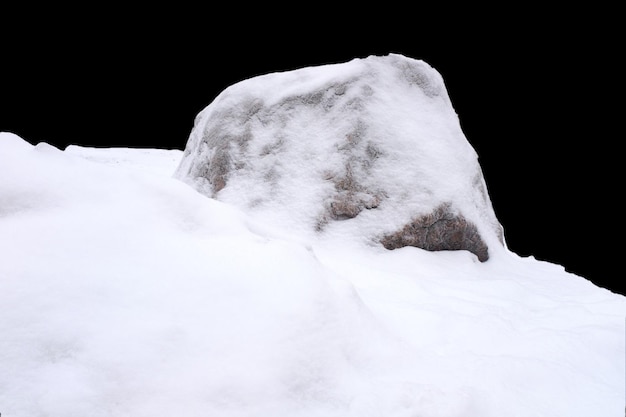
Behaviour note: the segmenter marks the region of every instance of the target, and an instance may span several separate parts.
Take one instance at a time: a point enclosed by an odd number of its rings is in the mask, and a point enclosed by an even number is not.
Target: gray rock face
[[[452,213],[450,205],[445,204],[436,208],[430,213],[416,219],[397,231],[382,238],[381,243],[388,249],[395,249],[407,246],[412,246],[432,251],[447,250],[467,250],[476,255],[482,263],[489,259],[488,247],[481,237],[475,225],[461,215]]]
[[[236,205],[263,220],[295,232],[335,235],[382,245],[389,249],[414,246],[428,250],[469,250],[482,261],[489,259],[490,247],[503,245],[502,231],[491,206],[476,154],[463,135],[440,75],[424,62],[397,55],[389,55],[256,77],[231,86],[198,115],[176,175],[210,197]]]

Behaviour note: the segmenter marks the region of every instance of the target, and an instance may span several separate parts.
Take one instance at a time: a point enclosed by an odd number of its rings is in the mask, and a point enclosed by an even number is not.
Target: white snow
[[[68,148],[64,152],[43,143],[33,147],[13,134],[0,133],[0,398],[2,417],[63,416],[142,416],[403,417],[527,417],[615,417],[624,415],[625,325],[626,298],[597,287],[585,279],[565,272],[562,267],[505,252],[481,264],[467,252],[427,252],[413,247],[392,251],[331,238],[306,236],[297,239],[285,232],[257,222],[235,207],[203,196],[171,176],[183,152],[161,150]]]

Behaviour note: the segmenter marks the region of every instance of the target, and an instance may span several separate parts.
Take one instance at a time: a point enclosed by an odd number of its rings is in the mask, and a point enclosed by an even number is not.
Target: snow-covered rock
[[[198,115],[176,175],[203,193],[239,207],[251,214],[290,230],[334,236],[340,235],[368,242],[379,242],[391,249],[409,245],[431,250],[468,249],[485,262],[494,248],[503,246],[502,229],[493,211],[476,153],[464,136],[440,74],[426,63],[399,55],[372,56],[347,62],[255,77],[229,87]]]

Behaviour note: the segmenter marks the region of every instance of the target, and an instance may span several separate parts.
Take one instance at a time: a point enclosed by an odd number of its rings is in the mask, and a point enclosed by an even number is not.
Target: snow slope
[[[64,152],[43,143],[33,147],[13,134],[0,134],[0,414],[13,417],[52,416],[237,416],[482,417],[521,416],[615,417],[624,415],[624,319],[626,300],[554,265],[507,253],[480,264],[469,252],[429,252],[409,247],[393,251],[325,237],[297,237],[257,222],[235,207],[201,195],[171,176],[183,152],[159,150],[67,148]]]

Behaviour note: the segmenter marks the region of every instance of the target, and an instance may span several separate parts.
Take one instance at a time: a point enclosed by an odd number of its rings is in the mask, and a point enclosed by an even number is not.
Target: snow
[[[177,150],[67,148],[64,152],[44,143],[32,146],[13,134],[0,132],[0,412],[4,416],[134,416],[360,416],[416,417],[489,416],[623,416],[624,407],[624,323],[626,300],[554,265],[504,251],[483,264],[465,251],[430,252],[411,247],[391,251],[330,236],[298,236],[262,223],[233,205],[205,197],[171,176],[183,155]]]
[[[625,402],[626,298],[597,286],[557,265],[517,256],[499,241],[499,229],[475,153],[463,135],[440,75],[425,63],[392,55],[256,77],[229,87],[198,116],[186,150],[69,147],[63,151],[44,143],[33,146],[12,133],[0,133],[0,415],[14,417],[75,416],[366,417],[570,417],[623,416]],[[478,225],[490,248],[490,259],[482,264],[468,251],[429,252],[409,247],[390,251],[372,243],[372,237],[399,227],[416,214],[448,201]],[[386,196],[378,210],[365,210],[352,220],[332,222],[320,233],[312,228],[336,188],[333,184],[353,169],[360,193]],[[215,138],[235,138],[228,157],[238,168],[230,173],[227,186],[217,191],[202,176],[207,157],[224,150],[207,146]]]

